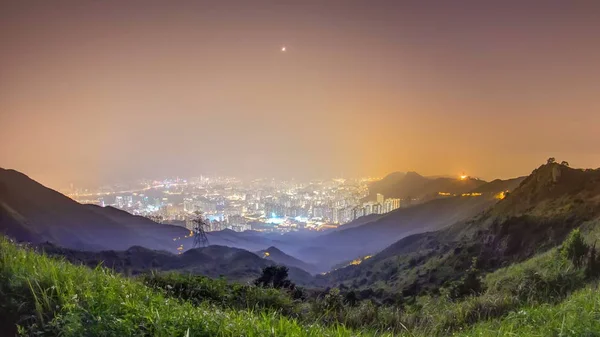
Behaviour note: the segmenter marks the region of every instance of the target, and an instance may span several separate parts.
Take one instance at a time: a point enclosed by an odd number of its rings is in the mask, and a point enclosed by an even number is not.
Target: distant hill
[[[144,217],[136,216],[116,208],[80,204],[69,198],[36,182],[25,175],[13,170],[0,169],[0,232],[17,240],[37,244],[49,242],[54,245],[82,251],[127,251],[133,245],[177,254],[177,248],[183,245],[184,250],[194,246],[193,238],[187,236],[190,232],[183,227],[156,223]],[[251,231],[240,233],[229,230],[207,233],[209,244],[234,247],[251,251],[260,251],[272,246],[285,246],[319,234],[293,235],[269,235]],[[282,253],[271,258],[279,263],[288,264],[292,267],[297,266],[315,273],[315,267]]]
[[[263,258],[274,262],[279,265],[284,265],[290,267],[295,267],[304,270],[313,274],[317,273],[318,269],[316,266],[312,265],[286,254],[277,248],[273,246],[265,250],[258,251],[257,255]]]
[[[339,263],[367,255],[375,254],[403,237],[418,233],[437,230],[450,225],[458,221],[469,218],[485,210],[498,201],[493,198],[481,196],[477,197],[451,197],[434,200],[408,208],[402,208],[374,218],[374,220],[346,230],[343,225],[340,230],[325,234],[302,243],[301,247],[294,249],[290,248],[290,252],[295,256],[303,260],[317,265],[324,271]]]
[[[71,199],[32,180],[25,175],[13,170],[0,169],[0,232],[19,241],[23,241],[38,245],[49,254],[63,256],[72,261],[94,266],[99,263],[123,272],[136,273],[152,269],[186,271],[214,277],[224,275],[233,280],[248,281],[259,276],[263,267],[276,263],[287,265],[290,269],[290,278],[304,284],[310,282],[312,276],[301,267],[314,271],[314,267],[285,254],[273,247],[269,249],[274,258],[265,259],[246,250],[215,245],[215,243],[225,243],[261,250],[277,241],[265,238],[256,232],[238,233],[227,231],[208,233],[210,247],[189,249],[181,255],[175,255],[178,246],[185,242],[186,247],[192,247],[193,240],[184,238],[190,231],[182,227],[160,224],[143,217],[132,215],[124,211],[113,208],[79,204]]]
[[[370,287],[377,283],[396,289],[404,289],[405,294],[414,294],[423,289],[436,289],[446,282],[458,279],[470,266],[472,258],[478,257],[478,268],[490,271],[517,261],[523,260],[560,243],[572,228],[600,222],[600,170],[573,169],[560,164],[549,164],[541,166],[524,179],[519,178],[521,184],[487,211],[469,219],[456,222],[452,225],[437,231],[421,233],[405,237],[359,265],[355,265],[333,271],[324,277],[331,284],[343,283],[352,287]],[[516,181],[489,183],[505,186],[516,184]]]
[[[36,182],[25,175],[13,170],[0,169],[0,232],[21,241],[36,243],[49,242],[62,246],[77,249],[94,250],[111,249],[124,250],[134,245],[138,245],[161,250],[176,251],[177,245],[171,240],[175,237],[184,236],[190,231],[180,227],[158,224],[146,218],[134,216],[128,213],[109,207],[102,207],[80,204],[67,197]]]
[[[377,214],[371,214],[369,215],[360,217],[348,223],[340,225],[337,229],[333,230],[336,231],[345,230],[351,228],[358,227],[368,223],[376,220],[380,218],[385,215]]]
[[[369,188],[369,194],[367,198],[369,200],[376,200],[376,194],[383,194],[385,198],[398,198],[415,197],[411,193],[421,189],[431,180],[433,180],[422,176],[415,172],[395,172],[386,176],[381,180],[370,183]]]
[[[468,192],[475,193],[485,193],[494,194],[506,191],[511,191],[518,187],[526,178],[524,175],[523,177],[513,178],[514,179],[503,180],[497,179],[479,186]]]
[[[99,264],[122,273],[133,275],[153,270],[186,272],[208,276],[214,278],[225,276],[228,281],[250,282],[260,276],[264,267],[275,264],[283,264],[262,258],[255,254],[241,249],[214,245],[189,250],[180,255],[173,254],[165,251],[157,251],[138,246],[132,247],[124,251],[102,251],[96,252],[75,250],[60,247],[50,244],[41,244],[35,248],[51,256],[60,256],[75,264],[82,264],[94,268]],[[290,279],[299,284],[304,285],[312,284],[313,278],[308,272],[294,266],[288,265]]]
[[[385,198],[417,199],[423,201],[429,200],[437,197],[439,192],[454,194],[460,194],[469,192],[487,183],[482,180],[472,178],[460,179],[444,177],[430,178],[422,176],[415,172],[411,172],[403,173],[397,172],[389,175],[378,181],[371,183],[369,187],[369,196],[364,200],[376,200],[376,194],[383,194]]]

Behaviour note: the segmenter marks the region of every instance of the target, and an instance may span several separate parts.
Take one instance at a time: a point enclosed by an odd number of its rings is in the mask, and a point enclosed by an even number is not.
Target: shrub
[[[154,289],[164,292],[166,296],[182,299],[190,302],[196,305],[207,302],[226,307],[236,309],[269,309],[281,312],[287,315],[295,315],[296,311],[291,296],[285,291],[272,288],[262,288],[254,286],[234,283],[229,284],[223,279],[211,279],[207,277],[196,275],[184,275],[176,273],[152,273],[141,277],[142,281],[148,286]]]
[[[600,262],[599,257],[596,251],[595,244],[590,248],[589,247],[588,251],[585,269],[585,273],[586,277],[590,278],[594,278],[599,276],[600,274]]]
[[[262,269],[262,275],[254,281],[255,285],[263,287],[271,287],[280,289],[282,288],[294,290],[295,284],[291,282],[288,278],[288,268],[284,266],[268,266]]]
[[[588,251],[588,247],[584,241],[579,229],[574,229],[569,235],[563,243],[560,250],[561,254],[566,258],[572,261],[576,267],[580,267],[582,263],[584,257]]]
[[[473,258],[471,266],[467,271],[465,275],[459,280],[451,283],[447,289],[446,293],[448,297],[452,299],[456,299],[464,297],[470,295],[477,295],[483,292],[484,288],[479,275],[479,271],[476,267],[477,263],[477,258]]]

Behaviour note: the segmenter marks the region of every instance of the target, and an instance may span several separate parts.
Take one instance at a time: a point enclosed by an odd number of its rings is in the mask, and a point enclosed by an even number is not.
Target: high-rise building
[[[392,210],[395,210],[400,208],[401,204],[401,202],[399,198],[390,198],[392,206]]]
[[[282,205],[274,203],[265,203],[265,215],[267,218],[278,217],[284,217],[285,215],[285,207]]]
[[[124,197],[125,205],[126,203],[127,207],[131,208],[133,205],[133,196],[131,195]]]
[[[204,212],[208,213],[217,211],[217,203],[213,201],[209,200],[205,198],[202,198],[196,202],[196,207],[198,211]]]
[[[367,215],[373,214],[373,203],[371,202],[364,204],[364,213],[365,217]]]
[[[209,231],[218,231],[222,230],[226,228],[225,224],[221,222],[216,220],[213,220],[209,222]]]
[[[230,215],[229,217],[228,215],[227,221],[229,225],[234,226],[246,225],[247,221],[246,220],[243,216],[237,215]]]
[[[400,199],[396,198],[389,198],[391,199],[386,199],[383,206],[384,210],[383,212],[386,213],[390,212],[396,209],[400,208]]]
[[[340,218],[341,222],[339,223],[347,223],[353,220],[353,212],[354,208],[352,207],[347,207],[342,210],[341,219]]]
[[[374,203],[372,207],[372,214],[383,214],[383,208],[381,204],[377,203]]]
[[[185,228],[191,230],[195,230],[197,225],[194,217],[186,217],[185,222]]]
[[[384,203],[384,195],[379,193],[377,193],[377,203],[380,203],[378,204],[383,205]]]
[[[338,208],[334,208],[332,211],[332,222],[335,223],[340,223],[340,221],[342,213],[342,209]]]
[[[115,201],[115,203],[116,207],[120,209],[124,208],[125,203],[123,197],[121,196],[116,196]]]
[[[365,215],[365,211],[364,207],[358,206],[353,209],[353,220],[357,219]]]
[[[196,202],[192,199],[190,198],[185,198],[184,201],[184,211],[189,213],[193,213],[197,211],[198,209]]]

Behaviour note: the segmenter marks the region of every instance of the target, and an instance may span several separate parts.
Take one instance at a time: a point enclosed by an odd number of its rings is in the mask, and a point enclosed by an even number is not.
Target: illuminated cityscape
[[[250,230],[270,232],[284,232],[304,230],[321,230],[334,228],[366,215],[388,213],[402,206],[401,200],[378,194],[376,201],[365,201],[368,191],[367,183],[374,179],[368,178],[350,180],[342,179],[323,180],[306,182],[259,179],[246,182],[236,178],[200,176],[188,179],[143,180],[135,183],[104,186],[95,190],[78,190],[71,186],[70,191],[65,191],[69,196],[80,203],[95,204],[103,207],[110,206],[163,223],[168,223],[192,229],[192,220],[201,215],[208,224],[210,232],[228,229],[239,232]]]

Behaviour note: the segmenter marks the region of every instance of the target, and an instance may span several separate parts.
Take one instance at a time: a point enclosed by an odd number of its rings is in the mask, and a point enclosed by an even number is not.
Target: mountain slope
[[[185,235],[190,232],[183,228],[158,224],[148,219],[134,216],[116,209],[80,204],[67,197],[32,180],[25,175],[13,170],[0,169],[0,232],[21,241],[36,243],[49,242],[69,248],[89,250],[115,249],[124,250],[134,245],[138,245],[156,249],[176,251],[176,246],[171,238]]]
[[[133,275],[154,270],[184,272],[203,275],[214,278],[225,276],[228,281],[250,282],[260,276],[263,268],[276,263],[281,265],[285,264],[262,258],[253,253],[240,249],[215,245],[199,248],[190,249],[180,255],[173,254],[165,251],[157,251],[138,246],[132,247],[124,251],[101,251],[97,252],[76,250],[63,248],[50,244],[42,244],[35,247],[50,256],[58,256],[63,257],[72,263],[86,265],[93,268],[99,264],[120,272]],[[313,279],[309,273],[292,265],[286,265],[289,269],[289,278],[301,285],[310,284]]]
[[[327,270],[336,264],[363,256],[374,254],[402,238],[412,234],[440,229],[453,223],[473,216],[483,211],[494,204],[497,199],[482,197],[453,197],[434,200],[408,208],[399,209],[381,216],[372,221],[357,227],[336,231],[313,239],[307,242],[301,247],[291,252],[295,256],[303,260],[317,265],[322,269]]]
[[[388,175],[381,180],[372,182],[369,187],[369,195],[367,198],[370,200],[376,200],[376,194],[382,194],[387,198],[403,198],[412,196],[411,193],[423,188],[429,180],[429,179],[422,176],[415,172],[409,172],[405,173],[399,172],[395,172]]]
[[[511,179],[506,180],[496,179],[492,181],[482,185],[470,191],[470,193],[475,193],[494,194],[506,191],[512,191],[520,185],[522,181],[528,177],[522,176],[524,177],[519,177]]]
[[[306,271],[313,274],[317,273],[318,269],[316,266],[307,263],[285,253],[273,246],[272,246],[265,250],[258,251],[257,255],[265,259],[272,261],[277,264],[286,266],[291,267],[295,267]]]
[[[334,231],[339,231],[357,227],[361,226],[374,221],[380,218],[385,215],[377,214],[371,214],[369,215],[363,216],[356,219],[348,223],[340,225],[338,228],[333,230]]]
[[[16,246],[0,236],[0,283],[3,297],[0,306],[0,330],[3,337],[17,334],[55,336],[69,335],[74,336],[285,336],[293,337],[312,336],[334,337],[347,336],[373,336],[368,333],[355,332],[337,324],[331,327],[313,323],[304,325],[296,318],[290,319],[274,311],[264,311],[254,306],[242,309],[235,309],[200,299],[200,303],[171,298],[163,291],[149,287],[135,278],[126,278],[101,269],[95,270],[77,267],[65,262],[34,253],[32,250]],[[277,304],[282,295],[276,290],[258,290],[261,295],[265,293],[265,299]],[[217,286],[209,290],[213,296],[219,296],[219,282],[211,282]],[[241,292],[249,288],[245,287],[239,292],[240,296],[250,296],[258,291]]]
[[[600,170],[576,170],[563,165],[547,164],[535,170],[513,191],[487,211],[466,221],[460,221],[439,231],[412,235],[400,240],[361,264],[336,270],[325,276],[331,284],[343,283],[356,287],[385,287],[403,290],[405,294],[415,294],[424,289],[437,289],[440,285],[458,278],[470,267],[472,258],[478,257],[477,267],[484,270],[492,270],[516,261],[520,261],[560,243],[573,228],[597,222],[600,217]]]
[[[439,192],[454,194],[460,194],[469,192],[487,183],[482,180],[470,178],[462,179],[457,179],[445,177],[433,178],[424,177],[415,172],[408,172],[404,174],[394,173],[389,175],[379,181],[373,182],[369,187],[369,195],[365,200],[375,200],[377,194],[383,194],[385,198],[393,198],[427,200],[437,197]]]

